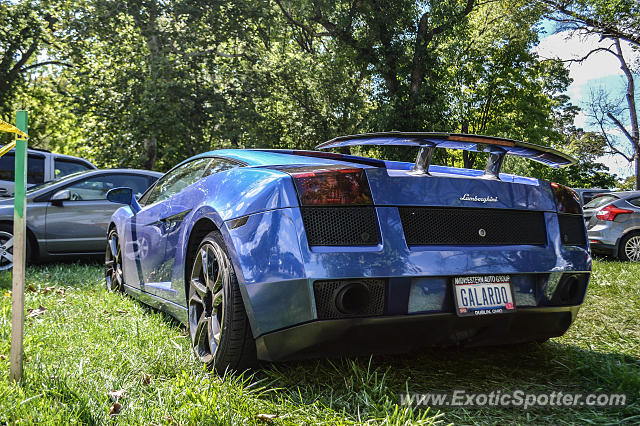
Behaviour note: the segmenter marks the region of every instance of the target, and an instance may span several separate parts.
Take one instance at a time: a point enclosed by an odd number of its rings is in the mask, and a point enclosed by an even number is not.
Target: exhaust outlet
[[[335,304],[338,311],[346,315],[356,315],[365,311],[370,303],[370,291],[368,287],[358,282],[354,282],[345,285],[338,290],[335,299]]]
[[[575,275],[571,275],[564,280],[560,295],[560,302],[566,304],[572,304],[577,303],[580,296],[581,291],[583,291],[583,286],[579,278]]]

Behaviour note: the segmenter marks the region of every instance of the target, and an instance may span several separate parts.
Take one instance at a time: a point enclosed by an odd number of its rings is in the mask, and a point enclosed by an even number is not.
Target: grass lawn
[[[484,424],[561,423],[636,424],[640,423],[640,266],[612,261],[596,261],[587,299],[575,323],[566,335],[541,345],[534,344],[513,348],[501,348],[432,350],[413,355],[336,360],[322,360],[272,365],[250,377],[218,377],[204,370],[193,357],[184,328],[160,313],[153,312],[129,297],[105,292],[102,282],[102,268],[97,265],[52,265],[28,268],[26,307],[35,310],[25,322],[25,376],[23,385],[11,384],[8,379],[10,322],[10,273],[0,273],[0,423],[179,424],[264,423],[277,424],[322,423],[336,424],[359,423],[431,423]],[[498,407],[412,408],[397,405],[399,392],[447,392],[458,389],[474,392],[523,390],[527,392],[627,393],[626,408],[563,407],[511,408]],[[114,407],[112,391],[124,391]]]

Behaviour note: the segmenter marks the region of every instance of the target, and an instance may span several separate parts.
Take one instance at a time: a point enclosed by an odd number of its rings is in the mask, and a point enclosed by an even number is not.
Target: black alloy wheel
[[[214,231],[207,235],[193,254],[187,299],[189,332],[196,357],[209,368],[213,368],[220,374],[224,374],[227,370],[242,371],[252,367],[256,361],[256,349],[234,270],[229,258],[221,235]]]
[[[122,252],[117,231],[114,227],[108,234],[105,258],[105,282],[107,290],[112,291],[124,291],[124,283],[122,261]]]

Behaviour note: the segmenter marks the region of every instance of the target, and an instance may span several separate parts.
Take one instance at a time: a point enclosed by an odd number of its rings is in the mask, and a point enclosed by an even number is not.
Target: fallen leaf
[[[36,292],[37,290],[34,286],[30,284],[30,285],[27,286],[27,290],[30,292]]]
[[[26,362],[30,362],[31,360],[31,356],[27,356],[24,360]]]
[[[121,309],[116,309],[116,311],[114,312],[121,314],[127,314],[128,312],[128,311]]]
[[[256,417],[256,419],[264,422],[270,422],[275,419],[279,417],[279,415],[277,414],[257,414]]]
[[[65,295],[66,291],[66,289],[62,288],[58,288],[57,290],[56,288],[56,293],[60,295]]]
[[[147,385],[149,385],[151,382],[151,375],[144,373],[142,379],[142,384]]]
[[[7,359],[7,355],[0,355],[0,360],[5,360]]]
[[[112,391],[107,394],[109,396],[115,401],[125,396],[126,390],[124,389],[119,389],[121,390]]]
[[[34,309],[28,309],[27,312],[28,313],[27,318],[30,318],[42,315],[46,312],[46,308],[44,306],[40,305],[38,308]]]
[[[46,273],[45,276],[45,278],[50,278],[51,276],[51,274],[50,273]]]
[[[121,404],[117,403],[119,402],[114,402],[112,406],[110,407],[109,414],[110,416],[114,416],[119,414],[121,410]]]
[[[53,286],[46,286],[48,287],[44,287],[41,291],[41,293],[45,295],[49,293],[54,291],[55,289],[55,287]]]

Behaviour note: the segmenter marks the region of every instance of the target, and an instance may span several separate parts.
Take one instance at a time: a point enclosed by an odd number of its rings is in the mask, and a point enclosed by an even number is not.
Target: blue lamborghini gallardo
[[[204,153],[183,161],[161,178],[137,200],[128,188],[112,189],[107,198],[125,205],[114,213],[108,228],[105,280],[110,290],[122,290],[173,315],[188,326],[195,353],[200,360],[218,371],[245,369],[260,360],[280,360],[318,356],[400,352],[433,345],[484,345],[541,341],[563,334],[574,320],[585,295],[592,266],[580,204],[575,193],[562,185],[499,172],[505,155],[521,156],[556,168],[574,163],[574,159],[556,150],[507,139],[462,134],[389,132],[340,137],[318,146],[318,151],[272,150],[223,150]],[[395,162],[328,152],[320,150],[356,145],[398,145],[417,149],[416,163]],[[430,165],[433,152],[440,147],[488,153],[485,171]]]

